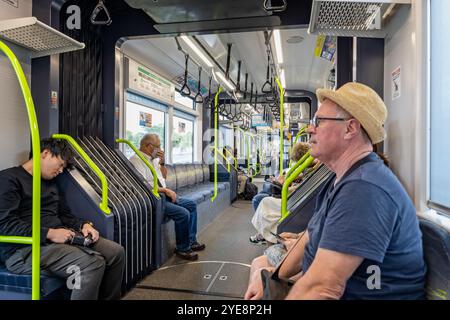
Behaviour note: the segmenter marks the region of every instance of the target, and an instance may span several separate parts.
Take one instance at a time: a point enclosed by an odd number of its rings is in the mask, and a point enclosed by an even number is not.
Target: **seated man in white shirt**
[[[158,192],[166,194],[165,214],[175,221],[176,245],[175,253],[178,257],[188,260],[197,260],[198,256],[194,251],[205,250],[205,245],[197,242],[197,206],[194,201],[180,197],[172,190],[166,188],[165,180],[167,176],[167,169],[164,167],[165,163],[165,156],[164,152],[161,148],[161,143],[158,135],[154,134],[147,134],[141,139],[140,146],[140,150],[147,159],[153,166],[157,174],[159,185]],[[133,155],[129,160],[153,187],[153,177],[151,171],[137,155]]]

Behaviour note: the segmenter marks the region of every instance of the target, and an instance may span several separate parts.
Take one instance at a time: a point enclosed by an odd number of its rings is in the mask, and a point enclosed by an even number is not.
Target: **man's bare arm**
[[[296,282],[286,298],[295,300],[304,299],[311,300],[334,299],[340,299],[344,293],[347,281],[362,262],[364,258],[330,250],[319,248],[312,264],[305,274]]]

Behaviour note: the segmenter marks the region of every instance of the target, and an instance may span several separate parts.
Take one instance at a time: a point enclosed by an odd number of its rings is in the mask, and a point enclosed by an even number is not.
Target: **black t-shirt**
[[[0,235],[5,236],[23,236],[30,237],[32,234],[32,176],[21,166],[19,166],[0,171]],[[49,228],[56,228],[65,227],[79,230],[82,221],[72,215],[64,200],[64,196],[58,189],[55,179],[49,180],[41,179],[41,244],[45,246],[47,233]],[[19,248],[25,245],[15,244],[0,243],[0,261],[4,262]]]

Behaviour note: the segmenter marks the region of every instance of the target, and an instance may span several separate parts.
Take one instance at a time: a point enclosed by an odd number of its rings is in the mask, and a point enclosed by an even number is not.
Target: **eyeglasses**
[[[316,128],[317,128],[322,120],[343,121],[346,121],[350,119],[351,118],[336,118],[324,117],[320,117],[314,116],[310,121],[310,125],[315,127]]]

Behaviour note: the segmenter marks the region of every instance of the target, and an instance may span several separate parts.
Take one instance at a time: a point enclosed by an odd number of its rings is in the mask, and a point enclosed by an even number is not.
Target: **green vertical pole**
[[[218,141],[218,100],[219,96],[222,91],[222,87],[220,85],[215,96],[214,103],[214,193],[212,199],[211,197],[211,202],[215,202],[214,201],[217,196],[218,192],[217,179],[218,181],[218,161],[217,157]]]
[[[275,80],[278,85],[280,92],[280,175],[282,174],[283,170],[283,164],[284,144],[284,90],[278,78],[275,78]]]
[[[0,49],[3,51],[10,61],[17,76],[26,105],[31,135],[31,142],[33,155],[32,200],[32,300],[40,300],[40,212],[41,204],[40,200],[41,196],[41,178],[40,149],[40,142],[38,124],[34,104],[29,87],[22,68],[17,58],[11,50],[0,40]]]

